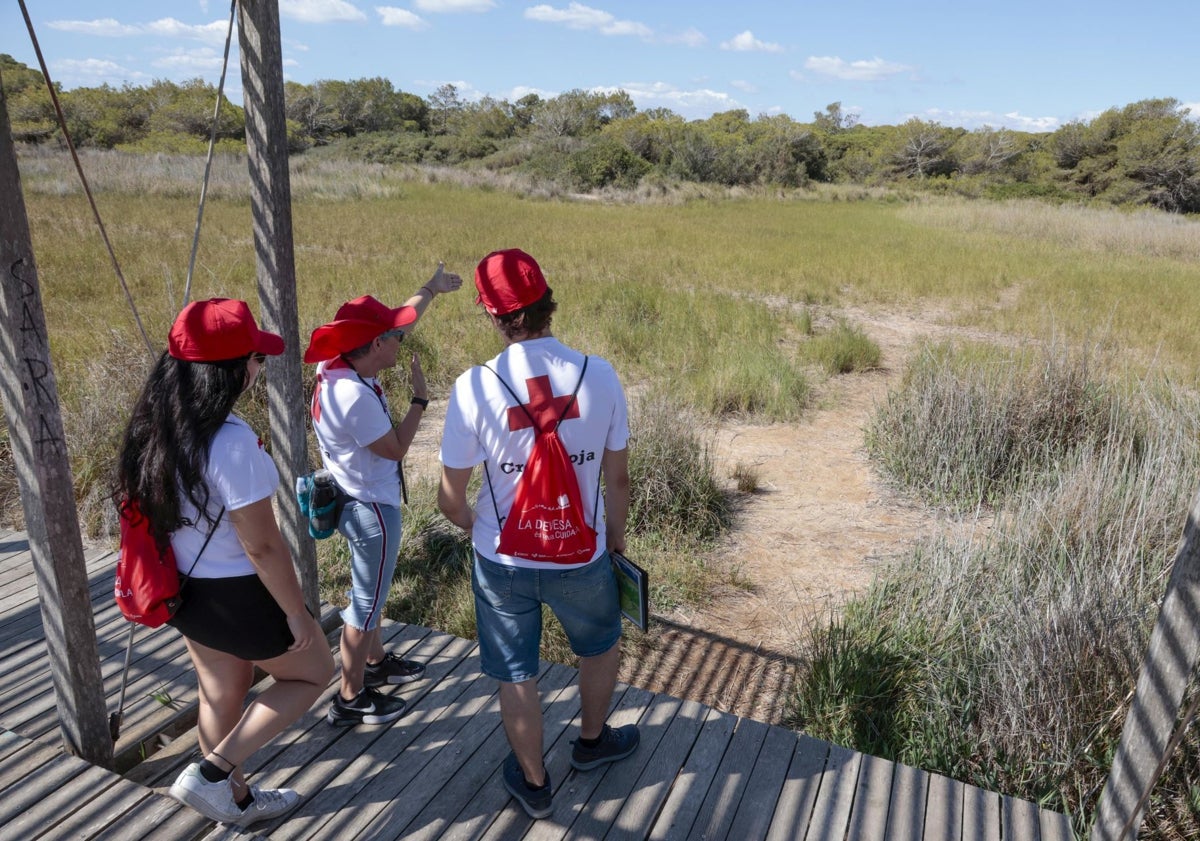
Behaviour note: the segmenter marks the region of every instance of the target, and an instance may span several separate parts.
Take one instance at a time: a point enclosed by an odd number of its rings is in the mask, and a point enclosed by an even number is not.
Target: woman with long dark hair
[[[182,605],[170,622],[183,635],[198,678],[200,762],[189,765],[171,786],[171,795],[213,820],[239,826],[279,816],[294,807],[300,796],[290,789],[268,789],[246,783],[241,766],[248,757],[305,713],[329,683],[335,665],[319,624],[307,610],[290,555],[275,520],[271,500],[279,482],[278,472],[255,432],[232,411],[240,395],[252,386],[267,357],[284,352],[282,337],[259,329],[245,301],[216,298],[187,305],[170,330],[168,349],[156,362],[133,410],[120,453],[116,491],[123,505],[136,504],[149,520],[152,533],[161,546],[172,545],[181,575],[187,575]],[[246,707],[256,665],[275,680]]]

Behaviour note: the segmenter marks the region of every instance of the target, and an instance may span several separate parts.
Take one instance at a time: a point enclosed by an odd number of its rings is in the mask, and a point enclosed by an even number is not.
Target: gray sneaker
[[[284,814],[291,810],[300,800],[299,794],[290,788],[274,789],[266,789],[250,785],[249,789],[253,796],[253,801],[242,813],[240,818],[232,822],[235,826],[244,827],[257,822],[274,818]]]
[[[243,816],[243,812],[234,801],[231,784],[228,779],[217,782],[209,782],[202,776],[198,763],[192,763],[179,775],[169,790],[171,796],[213,821],[234,824]]]
[[[576,739],[570,760],[573,767],[582,771],[590,770],[605,764],[623,759],[634,753],[640,742],[640,734],[636,725],[630,724],[615,729],[605,724],[600,735],[598,744],[593,747],[586,747]]]
[[[538,819],[547,817],[553,813],[551,781],[547,771],[545,785],[539,789],[530,789],[526,784],[525,777],[515,754],[510,752],[503,765],[503,780],[505,788],[524,809],[531,818]]]

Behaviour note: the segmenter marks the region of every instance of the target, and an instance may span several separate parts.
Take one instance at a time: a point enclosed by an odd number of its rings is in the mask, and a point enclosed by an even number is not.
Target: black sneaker
[[[531,818],[538,819],[547,817],[553,813],[551,780],[547,771],[545,785],[537,789],[529,789],[522,770],[515,754],[510,752],[503,765],[503,780],[505,788],[524,809]]]
[[[370,688],[364,687],[353,701],[344,701],[339,693],[335,696],[327,714],[327,719],[330,724],[338,726],[351,726],[359,724],[374,725],[390,723],[403,715],[405,708],[405,701],[401,698],[389,696]]]
[[[626,758],[634,752],[640,743],[640,735],[636,725],[630,724],[615,729],[605,724],[600,735],[598,744],[593,747],[585,747],[579,740],[575,741],[570,761],[573,767],[580,771],[590,770],[604,764],[613,762]]]
[[[380,662],[375,664],[367,662],[364,674],[364,686],[371,688],[387,685],[401,684],[416,681],[423,677],[425,672],[425,665],[415,661],[403,659],[389,652]]]

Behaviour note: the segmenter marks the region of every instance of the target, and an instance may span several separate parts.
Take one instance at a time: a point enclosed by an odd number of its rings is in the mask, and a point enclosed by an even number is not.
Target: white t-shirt
[[[254,574],[256,570],[250,561],[230,521],[229,513],[271,496],[279,484],[279,472],[258,436],[243,419],[231,414],[211,442],[204,478],[210,492],[208,511],[215,518],[224,505],[225,511],[210,541],[196,560],[211,528],[210,522],[201,516],[185,495],[181,501],[181,515],[195,525],[182,527],[171,535],[171,542],[180,572],[200,578],[222,578]]]
[[[562,568],[566,565],[532,561],[498,553],[500,522],[512,506],[520,473],[532,449],[535,433],[526,415],[494,373],[481,366],[470,369],[457,379],[449,400],[440,453],[443,465],[453,468],[468,468],[482,463],[487,467],[475,506],[476,516],[472,541],[482,554],[501,563],[530,568]],[[579,417],[565,419],[557,430],[575,468],[587,521],[598,531],[595,560],[606,551],[605,517],[599,485],[603,452],[625,450],[629,436],[627,406],[622,386],[610,363],[591,355],[577,395]],[[552,337],[516,342],[488,363],[529,407],[540,423],[558,418],[580,379],[584,356]]]
[[[317,370],[317,385],[310,409],[324,467],[330,471],[341,488],[358,500],[400,506],[399,462],[376,455],[367,448],[393,429],[384,393],[375,378],[362,378],[349,366],[327,362],[319,363]]]

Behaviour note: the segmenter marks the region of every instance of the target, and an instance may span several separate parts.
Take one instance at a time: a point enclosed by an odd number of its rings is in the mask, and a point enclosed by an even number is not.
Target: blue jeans
[[[401,538],[402,519],[399,507],[378,503],[351,500],[346,503],[337,528],[346,539],[351,553],[351,589],[348,594],[349,603],[341,614],[344,623],[362,631],[370,631],[379,626],[390,586],[395,570]]]
[[[608,553],[584,566],[560,570],[521,568],[500,564],[476,553],[472,579],[482,672],[502,682],[517,683],[536,677],[539,670],[539,652],[542,629],[542,604],[548,605],[563,626],[573,652],[580,657],[591,657],[606,653],[620,641],[621,619],[616,582]]]

